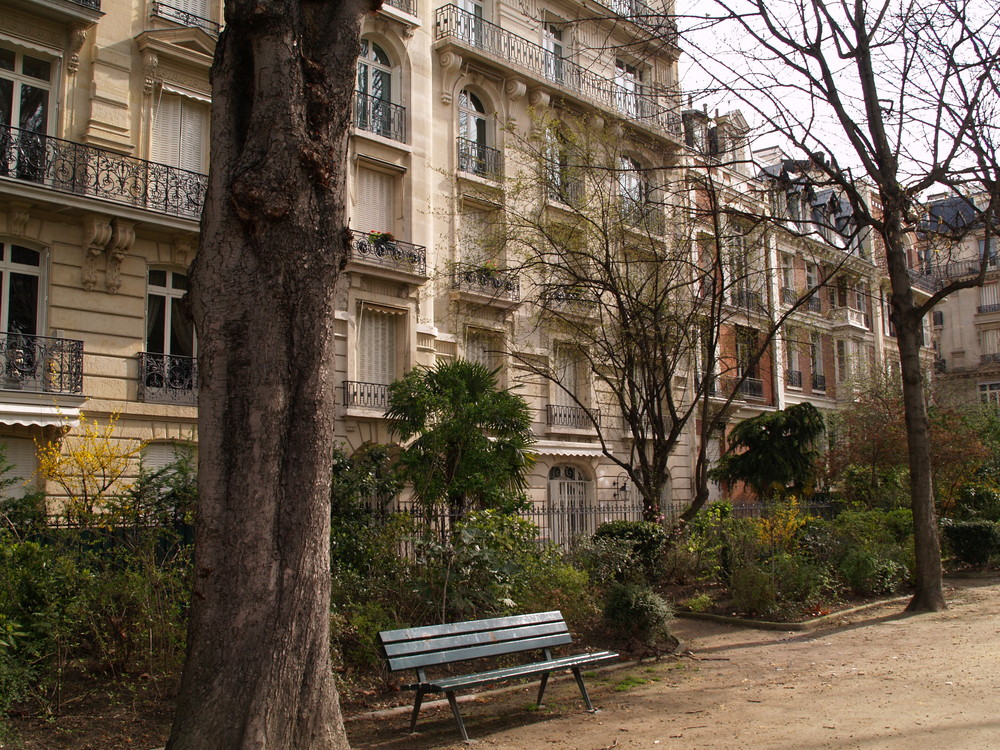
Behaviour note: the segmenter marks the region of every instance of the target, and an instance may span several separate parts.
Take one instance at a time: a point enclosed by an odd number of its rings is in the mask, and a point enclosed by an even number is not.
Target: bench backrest
[[[548,648],[572,643],[572,638],[560,611],[549,612],[386,631],[380,632],[378,639],[391,671],[415,669],[484,657]]]

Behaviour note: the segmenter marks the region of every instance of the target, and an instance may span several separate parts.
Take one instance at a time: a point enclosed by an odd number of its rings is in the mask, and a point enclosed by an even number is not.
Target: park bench
[[[445,693],[462,736],[466,742],[469,738],[455,698],[456,691],[520,678],[541,676],[537,702],[541,706],[549,675],[553,672],[570,670],[575,677],[588,711],[594,712],[580,669],[617,659],[619,654],[607,651],[554,658],[552,648],[572,644],[572,638],[560,611],[548,612],[385,631],[378,634],[379,644],[392,672],[414,668],[417,682],[403,687],[416,691],[410,729],[414,732],[423,697],[428,693]],[[539,651],[541,659],[520,664],[462,675],[450,675],[432,679],[427,676],[426,669],[457,662]]]

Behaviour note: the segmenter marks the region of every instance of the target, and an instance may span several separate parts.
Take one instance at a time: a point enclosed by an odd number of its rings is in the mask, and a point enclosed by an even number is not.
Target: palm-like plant
[[[510,390],[499,388],[497,371],[470,361],[458,360],[412,371],[389,387],[389,407],[386,413],[391,434],[403,443],[410,441],[401,452],[399,464],[403,478],[411,483],[415,495],[426,510],[441,504],[457,517],[474,508],[511,509],[525,502],[526,474],[533,461],[527,450],[533,442],[530,411],[524,399]]]

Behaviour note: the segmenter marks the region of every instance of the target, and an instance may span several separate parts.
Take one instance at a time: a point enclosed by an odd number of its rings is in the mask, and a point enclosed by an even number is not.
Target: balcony
[[[812,391],[825,392],[826,390],[826,380],[825,375],[814,373],[812,376]]]
[[[55,338],[8,332],[0,335],[0,389],[50,394],[81,394],[83,378],[83,341]]]
[[[499,179],[503,173],[503,161],[502,154],[499,150],[481,144],[475,141],[461,137],[457,139],[458,157],[458,171],[463,172],[494,181]]]
[[[435,40],[451,42],[504,67],[522,71],[536,78],[546,80],[557,91],[570,93],[651,129],[663,131],[676,141],[683,138],[683,130],[680,115],[673,109],[664,109],[657,104],[651,94],[622,86],[613,81],[502,28],[453,5],[447,5],[437,9]]]
[[[426,247],[394,239],[386,234],[352,230],[352,239],[350,247],[350,260],[368,265],[394,270],[410,275],[427,278]]]
[[[788,370],[786,373],[786,386],[793,388],[802,388],[802,372],[798,370]]]
[[[597,310],[597,302],[589,296],[585,290],[576,286],[551,286],[542,290],[540,297],[540,303],[543,308],[559,315],[567,315],[581,317],[591,317],[595,315]]]
[[[977,313],[982,314],[993,313],[1000,312],[1000,304],[991,304],[987,305],[981,305],[977,307]]]
[[[388,408],[389,398],[389,386],[385,384],[354,381],[344,381],[343,387],[344,406],[384,411]]]
[[[730,298],[731,306],[751,311],[759,312],[765,310],[762,301],[762,296],[760,292],[743,289],[738,289],[731,293]]]
[[[581,430],[591,430],[600,425],[600,410],[590,410],[577,406],[565,406],[553,404],[547,404],[547,425],[551,427],[563,427]]]
[[[937,279],[944,280],[979,275],[982,263],[981,258],[963,261],[955,261],[936,265],[928,269],[928,273]],[[987,264],[987,271],[997,270],[1000,265],[1000,260],[996,257],[989,257]]]
[[[12,0],[4,3],[4,8],[10,7],[25,10],[33,16],[44,18],[60,24],[80,24],[84,29],[98,22],[103,15],[101,11],[101,0]],[[10,19],[10,23],[16,23],[15,19]]]
[[[820,297],[815,293],[814,293],[808,297],[806,304],[806,309],[811,312],[821,313],[822,309],[822,303]]]
[[[830,318],[836,325],[841,326],[845,325],[865,331],[870,331],[871,327],[871,319],[867,312],[847,307],[837,307],[830,310]]]
[[[632,228],[653,236],[659,237],[663,236],[665,229],[665,215],[661,207],[652,203],[643,203],[624,200],[621,209],[621,216],[624,223]]]
[[[417,16],[417,4],[416,0],[384,0],[383,5],[387,5],[402,11],[412,16]]]
[[[674,18],[652,8],[641,0],[600,0],[603,5],[622,18],[631,22],[660,39],[662,39],[672,46],[676,47],[678,40],[677,24]]]
[[[980,355],[980,364],[984,365],[1000,363],[1000,353],[985,353]]]
[[[11,127],[0,126],[0,179],[13,179],[36,184],[56,191],[129,205],[159,213],[197,220],[200,216],[207,186],[207,176],[178,168],[139,159],[103,149]]]
[[[745,399],[764,400],[764,387],[763,382],[760,378],[748,377],[743,378],[741,382],[739,377],[729,378],[723,378],[727,392],[732,391],[740,395]]]
[[[198,367],[196,358],[158,353],[140,352],[138,356],[139,366],[139,377],[137,398],[140,402],[196,406],[198,395]]]
[[[216,38],[219,34],[221,29],[220,24],[211,20],[194,14],[177,7],[159,2],[153,2],[151,13],[155,17],[173,22],[185,27],[200,28]]]
[[[786,287],[782,287],[782,300],[783,304],[790,306],[795,304],[799,298],[798,292],[794,288]]]
[[[932,294],[938,290],[941,286],[941,281],[933,276],[919,272],[913,269],[908,270],[911,283],[913,287],[922,291]]]
[[[406,107],[355,90],[354,107],[355,115],[354,124],[358,129],[378,135],[402,143],[406,143]]]
[[[519,281],[516,274],[510,271],[496,269],[489,267],[476,267],[456,271],[454,275],[453,286],[456,290],[502,302],[518,302],[520,298],[520,290]]]

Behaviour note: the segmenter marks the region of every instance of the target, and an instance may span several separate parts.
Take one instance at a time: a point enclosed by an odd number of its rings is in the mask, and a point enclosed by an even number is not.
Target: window
[[[369,384],[389,385],[399,377],[399,324],[405,313],[364,305],[360,308],[360,319],[358,323],[358,380]]]
[[[4,147],[4,157],[0,162],[0,174],[7,175],[13,173],[17,178],[35,180],[41,178],[44,167],[45,144],[43,136],[49,133],[54,108],[50,100],[51,94],[52,62],[38,57],[8,48],[0,48],[0,126],[10,134],[4,137],[4,141],[10,140],[10,144]]]
[[[160,269],[150,269],[148,273],[146,315],[146,350],[140,356],[140,379],[138,397],[143,402],[195,404],[197,396],[197,365],[195,361],[196,341],[193,325],[181,307],[181,301],[188,287],[188,279],[184,273]]]
[[[358,63],[358,74],[355,110],[355,125],[360,129],[399,141],[405,140],[403,109],[393,103],[398,96],[393,85],[392,65],[389,56],[381,46],[368,39],[362,39]]]
[[[630,157],[623,156],[618,159],[618,188],[623,216],[627,222],[635,224],[642,221],[648,210],[648,185],[639,162]]]
[[[638,118],[641,112],[640,100],[642,95],[641,86],[641,73],[637,65],[618,59],[616,63],[615,83],[617,84],[616,97],[617,108],[625,116],[631,118]]]
[[[196,453],[196,446],[171,442],[150,442],[143,447],[141,455],[143,468],[150,472],[155,472],[166,468],[176,463],[183,458],[188,457],[194,458]]]
[[[812,378],[812,390],[817,391],[826,391],[825,367],[823,351],[823,343],[821,335],[816,332],[812,332],[810,339]]]
[[[758,343],[758,332],[752,328],[736,327],[736,358],[737,376],[745,376],[755,379],[759,378],[757,357]]]
[[[573,539],[584,534],[592,533],[596,524],[596,515],[591,511],[592,495],[592,482],[588,480],[583,470],[571,465],[558,465],[551,468],[549,472],[549,503],[550,507],[549,526],[549,538],[558,544],[568,545]]]
[[[492,118],[488,117],[486,107],[479,95],[463,89],[459,96],[458,108],[459,142],[459,170],[480,176],[491,177],[499,176],[501,169],[499,152],[492,147],[494,138]]]
[[[781,261],[781,274],[782,286],[784,290],[792,292],[794,297],[795,288],[793,258],[791,256],[783,255]],[[785,301],[788,302],[789,295],[785,294]]]
[[[181,300],[188,288],[188,280],[185,274],[166,270],[150,269],[148,273],[146,327],[146,352],[187,357],[195,356],[195,335],[193,325],[181,309]]]
[[[1000,359],[1000,329],[995,328],[982,330],[980,336],[980,343],[982,355],[987,357]]]
[[[40,332],[40,298],[41,256],[39,252],[13,243],[1,243],[0,248],[0,284],[2,284],[2,301],[0,301],[0,325],[5,332],[35,336]]]
[[[459,17],[456,35],[461,39],[477,47],[483,45],[485,26],[485,13],[483,3],[478,0],[459,0],[458,6],[462,12]]]
[[[154,115],[150,148],[150,161],[198,173],[206,172],[208,150],[209,111],[205,102],[161,91]]]
[[[1000,309],[1000,284],[994,282],[985,284],[980,289],[980,299],[979,312],[992,312]]]
[[[547,79],[561,83],[564,79],[564,60],[563,31],[556,23],[546,22],[543,26],[543,47],[545,51],[545,75]]]
[[[366,232],[374,232],[392,233],[395,229],[396,218],[395,199],[396,178],[392,174],[361,167],[357,171],[356,192],[351,223],[354,229]]]
[[[800,346],[797,329],[789,328],[785,337],[787,367],[786,382],[788,386],[801,389],[802,383]]]
[[[556,346],[553,367],[556,383],[552,385],[553,390],[552,403],[558,406],[569,407],[579,406],[574,396],[578,399],[581,395],[581,385],[579,355],[573,347],[565,345]]]
[[[981,383],[978,385],[981,403],[1000,406],[1000,382],[994,382],[992,383]]]
[[[0,442],[4,447],[4,455],[11,468],[3,477],[10,482],[4,485],[0,485],[0,498],[19,498],[32,489],[32,480],[37,468],[37,460],[36,447],[33,440],[26,438],[0,437]]]
[[[582,186],[570,167],[566,138],[556,125],[549,128],[546,134],[545,161],[547,190],[549,199],[573,206],[582,196]]]
[[[466,335],[465,360],[478,363],[491,370],[502,369],[504,363],[503,338],[500,333],[478,329],[469,328]]]

